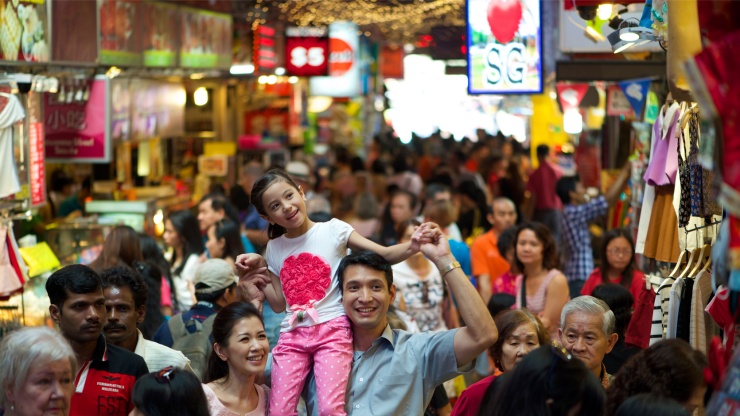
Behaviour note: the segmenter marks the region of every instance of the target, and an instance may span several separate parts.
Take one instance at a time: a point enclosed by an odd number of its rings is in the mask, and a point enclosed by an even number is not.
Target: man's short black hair
[[[61,310],[70,293],[77,294],[85,294],[102,291],[102,284],[100,276],[91,268],[87,266],[79,264],[74,264],[62,268],[53,273],[47,281],[45,287],[51,304],[55,305]]]
[[[119,287],[128,287],[132,294],[134,302],[136,308],[146,305],[148,293],[148,288],[145,282],[139,273],[135,270],[126,266],[116,266],[105,269],[101,274],[103,290],[112,286]]]
[[[548,145],[544,144],[541,144],[537,146],[536,150],[536,154],[538,158],[539,159],[543,159],[550,154],[550,149]]]
[[[443,193],[447,192],[451,194],[451,188],[445,184],[439,183],[429,183],[426,187],[424,194],[425,200],[430,201],[434,199],[437,194]]]
[[[363,266],[384,273],[389,290],[393,283],[393,272],[390,263],[384,258],[375,252],[369,251],[361,251],[359,252],[355,252],[343,258],[338,267],[337,273],[339,284],[340,292],[343,292],[343,288],[344,276],[346,269],[352,266]]]
[[[573,176],[566,176],[562,177],[557,181],[556,186],[556,193],[564,205],[568,205],[571,204],[570,192],[576,191],[576,187],[581,178],[577,175]]]

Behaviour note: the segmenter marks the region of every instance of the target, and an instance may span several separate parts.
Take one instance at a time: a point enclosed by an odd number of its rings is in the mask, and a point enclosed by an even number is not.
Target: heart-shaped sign
[[[518,30],[522,15],[522,8],[520,0],[490,0],[487,10],[487,19],[491,30],[497,41],[503,44],[510,42],[514,37]]]

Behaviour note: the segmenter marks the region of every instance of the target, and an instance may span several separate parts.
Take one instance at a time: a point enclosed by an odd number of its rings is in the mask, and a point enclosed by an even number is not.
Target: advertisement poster
[[[29,137],[30,151],[29,155],[30,175],[30,192],[31,206],[36,207],[46,204],[46,188],[44,154],[44,140],[43,123],[37,122],[35,123],[29,123]]]
[[[180,67],[187,68],[200,68],[205,69],[218,68],[229,69],[232,59],[232,43],[233,39],[232,28],[232,16],[203,10],[187,8],[180,8]]]
[[[16,0],[0,1],[0,59],[7,61],[46,62],[50,61],[50,40],[48,4],[45,0],[22,1]]]
[[[109,106],[107,102],[109,83],[104,79],[96,79],[91,84],[90,96],[88,101],[67,103],[58,101],[60,94],[53,94],[47,93],[44,102],[45,156],[48,162],[59,163],[76,163],[80,162],[95,163],[105,163],[110,162],[110,144],[109,135],[106,131],[106,125]]]
[[[466,18],[468,31],[467,42],[468,80],[468,90],[470,94],[507,94],[538,93],[542,92],[543,76],[542,65],[541,0],[467,0]]]
[[[324,76],[328,75],[329,67],[329,41],[328,28],[324,27],[288,27],[286,31],[285,63],[286,75],[293,76]]]
[[[620,87],[615,85],[608,88],[607,91],[607,107],[606,112],[608,116],[634,116],[634,111],[629,101]]]
[[[313,77],[310,81],[310,89],[311,95],[338,97],[356,97],[360,91],[359,35],[357,25],[351,22],[334,22],[329,27],[330,44],[329,65],[329,77]]]
[[[110,124],[111,140],[127,141],[131,139],[131,102],[132,102],[130,85],[132,81],[128,78],[120,78],[120,77],[109,81],[110,85]]]
[[[177,65],[177,57],[179,34],[177,28],[179,12],[176,6],[164,3],[145,2],[141,4],[142,11],[143,31],[142,41],[144,66],[149,67],[173,67]]]
[[[98,0],[99,10],[99,63],[106,65],[117,65],[134,66],[141,65],[141,57],[139,39],[140,29],[142,2],[132,0]]]
[[[138,103],[132,109],[131,119],[132,125],[132,139],[137,140],[147,140],[157,138],[167,138],[180,136],[184,134],[185,97],[185,89],[181,84],[149,79],[134,79],[131,83],[131,102]]]

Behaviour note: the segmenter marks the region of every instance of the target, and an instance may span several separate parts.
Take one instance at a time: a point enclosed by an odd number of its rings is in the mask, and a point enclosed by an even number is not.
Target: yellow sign
[[[29,268],[29,277],[35,277],[47,272],[55,270],[61,266],[59,259],[56,256],[46,242],[42,242],[34,246],[30,247],[18,248],[23,259]]]
[[[204,156],[218,156],[223,155],[228,156],[232,156],[236,154],[236,142],[210,142],[204,144]]]

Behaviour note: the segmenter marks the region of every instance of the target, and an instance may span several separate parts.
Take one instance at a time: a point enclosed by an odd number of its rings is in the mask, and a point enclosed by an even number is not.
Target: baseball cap
[[[304,162],[300,161],[290,161],[286,166],[286,172],[292,176],[297,177],[301,179],[306,179],[310,177],[310,169],[308,165]]]
[[[232,266],[223,259],[209,259],[203,263],[197,268],[193,283],[196,284],[201,283],[209,287],[196,289],[195,293],[213,293],[227,288],[238,281],[237,277],[234,273]]]

